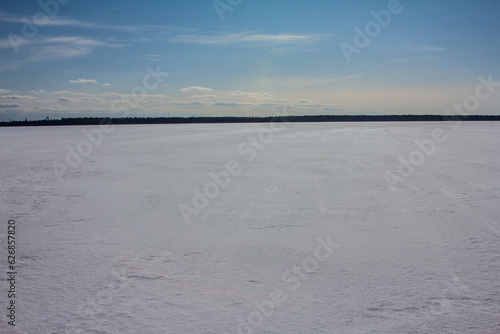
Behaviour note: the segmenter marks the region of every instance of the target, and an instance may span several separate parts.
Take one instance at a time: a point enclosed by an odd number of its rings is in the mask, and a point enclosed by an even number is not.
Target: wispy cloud
[[[27,96],[23,95],[11,94],[13,95],[0,96],[1,99],[19,100],[36,100],[36,97],[31,96]]]
[[[186,92],[184,93],[195,92],[208,92],[213,91],[213,89],[205,87],[193,86],[191,87],[189,87],[180,89],[180,92]]]
[[[61,44],[69,44],[77,46],[96,46],[104,44],[96,40],[90,38],[75,36],[62,36],[60,37],[53,37],[45,38],[40,41],[40,44],[52,44],[56,43]]]
[[[69,80],[68,82],[73,84],[90,83],[97,83],[97,81],[92,79],[82,79],[80,78],[76,80]]]
[[[20,108],[21,106],[17,104],[13,104],[5,105],[0,104],[0,109],[11,108]]]
[[[252,92],[236,91],[235,91],[230,93],[230,95],[234,96],[247,97],[255,99],[257,99],[272,98],[272,95],[267,93]]]
[[[3,71],[14,71],[19,69],[20,68],[19,64],[15,64],[9,63],[11,64],[1,65],[0,66],[0,72]]]
[[[34,47],[31,51],[31,55],[27,60],[31,62],[42,61],[54,59],[64,59],[77,57],[89,54],[91,51],[87,48],[76,48],[72,49],[65,46],[59,45],[55,45],[51,46],[46,46]]]
[[[203,105],[203,103],[196,101],[171,101],[164,104],[169,105],[186,106],[196,106]]]
[[[223,102],[221,101],[219,102],[214,103],[215,106],[231,107],[242,106],[246,106],[251,105],[247,103],[243,103],[227,102]]]
[[[101,86],[106,87],[108,87],[112,85],[108,83],[104,83],[102,84],[101,85]]]
[[[13,91],[5,89],[0,89],[0,94],[5,94],[12,93]]]
[[[10,39],[9,41],[9,38],[3,38],[1,39],[0,40],[0,49],[7,49],[12,48],[12,44]],[[16,43],[18,47],[29,43],[29,41],[25,39],[18,39],[16,42]]]
[[[202,99],[211,98],[220,98],[220,96],[216,95],[194,95],[190,97],[193,98],[198,98]]]
[[[95,47],[105,44],[97,40],[90,38],[78,36],[62,36],[56,37],[38,38],[30,41],[22,46],[27,54],[26,61],[31,62],[40,61],[72,58],[90,54],[94,49]]]
[[[147,58],[149,60],[154,61],[158,61],[163,60],[167,57],[164,55],[148,54],[143,54],[143,56]]]
[[[64,103],[75,102],[79,102],[82,100],[80,99],[68,97],[61,97],[57,99],[59,101]]]
[[[63,26],[78,27],[91,28],[96,25],[82,21],[65,18],[57,16],[58,17],[52,17],[48,19],[44,25],[47,26]],[[4,22],[20,24],[26,24],[22,17],[12,14],[4,12],[0,12],[0,22]]]
[[[414,52],[438,52],[447,51],[448,49],[443,47],[431,46],[410,46],[406,48],[407,51]]]
[[[44,26],[69,27],[83,28],[92,29],[101,29],[112,30],[127,31],[136,30],[139,28],[135,26],[111,25],[104,25],[102,24],[73,19],[57,15],[58,16],[52,16],[45,22]],[[0,11],[0,22],[12,23],[19,24],[25,24],[24,17],[19,16],[11,13]]]
[[[242,32],[244,33],[220,34],[202,34],[180,35],[170,39],[169,42],[178,42],[207,45],[221,45],[244,44],[269,45],[292,44],[306,44],[316,42],[328,35],[320,34],[257,34],[249,32]]]
[[[59,91],[52,91],[46,92],[47,94],[54,95],[69,95],[67,94],[74,95],[86,96],[89,94],[85,93],[78,92],[66,90],[61,90]],[[46,91],[41,91],[44,92]]]
[[[338,106],[328,106],[323,108],[323,111],[334,112],[346,112],[354,110],[352,109],[348,109],[342,108]]]

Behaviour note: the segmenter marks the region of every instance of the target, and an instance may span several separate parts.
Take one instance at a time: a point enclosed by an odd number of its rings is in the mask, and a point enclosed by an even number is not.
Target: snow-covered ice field
[[[65,170],[67,146],[75,149],[86,138],[82,131],[98,127],[50,127],[0,128],[0,256],[2,275],[0,283],[1,333],[45,334],[50,333],[150,334],[169,333],[500,333],[500,123],[464,122],[453,128],[454,122],[427,123],[293,123],[273,132],[267,124],[227,124],[118,126],[74,166]],[[16,328],[7,325],[7,220],[16,220]],[[401,164],[400,157],[417,163],[410,174]],[[415,140],[427,143],[428,155],[420,152]],[[219,174],[218,186],[209,173]],[[392,176],[392,187],[385,177]]]

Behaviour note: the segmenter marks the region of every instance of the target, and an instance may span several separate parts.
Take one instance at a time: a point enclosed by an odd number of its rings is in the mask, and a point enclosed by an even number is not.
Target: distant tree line
[[[459,119],[466,121],[500,121],[500,115],[425,115],[306,115],[302,116],[280,116],[252,117],[230,116],[206,117],[125,117],[121,118],[99,117],[81,117],[54,119],[32,120],[0,122],[0,126],[58,126],[81,125],[98,125],[103,123],[120,125],[133,124],[182,124],[205,123],[264,123],[273,121],[292,122],[397,122],[420,121],[450,121]]]

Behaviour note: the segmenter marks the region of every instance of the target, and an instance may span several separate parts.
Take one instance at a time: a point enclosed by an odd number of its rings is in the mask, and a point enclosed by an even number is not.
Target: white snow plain
[[[129,333],[276,333],[500,333],[500,122],[424,122],[420,123],[290,123],[270,131],[270,124],[226,124],[118,126],[94,145],[80,163],[56,173],[54,166],[66,165],[67,146],[85,151],[83,130],[92,131],[99,127],[34,127],[0,128],[0,162],[1,198],[0,259],[2,264],[0,332],[29,334],[68,333],[124,334]],[[7,226],[8,219],[16,220],[17,261],[16,328],[7,324]],[[223,176],[229,161],[236,172],[216,187],[210,172]],[[399,175],[400,159],[418,162],[409,175]],[[418,153],[417,139],[428,144],[428,155]],[[187,224],[178,206],[193,208]],[[441,134],[433,152],[430,142],[433,132]],[[385,176],[397,176],[399,181],[391,188]],[[206,185],[211,198],[200,196]]]

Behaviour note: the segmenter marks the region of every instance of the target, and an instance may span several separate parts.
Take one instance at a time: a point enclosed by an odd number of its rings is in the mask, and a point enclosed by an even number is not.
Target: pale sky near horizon
[[[360,0],[356,1],[310,0],[219,0],[215,9],[213,0],[128,1],[52,0],[33,1],[3,0],[0,5],[0,121],[87,116],[125,116],[124,107],[129,109],[128,116],[174,116],[211,115],[255,116],[272,115],[272,110],[286,108],[287,114],[443,114],[447,109],[473,95],[481,77],[500,81],[500,19],[500,1],[494,0],[403,0],[399,1]],[[482,101],[472,114],[500,114],[500,87],[490,97]],[[346,57],[340,45],[358,49]],[[366,34],[356,42],[356,26]],[[372,12],[381,14],[377,22]],[[147,74],[152,71],[160,73],[153,77]]]

